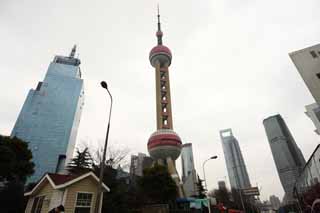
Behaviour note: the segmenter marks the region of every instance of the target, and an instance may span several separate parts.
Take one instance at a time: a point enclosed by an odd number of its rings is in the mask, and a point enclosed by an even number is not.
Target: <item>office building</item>
[[[192,145],[191,143],[187,143],[182,145],[181,156],[182,174],[182,181],[191,174],[194,169],[195,171],[194,163],[192,147]]]
[[[293,198],[293,191],[294,185],[300,173],[306,162],[301,151],[298,147],[287,126],[281,116],[278,114],[264,119],[263,123],[270,146],[275,164],[280,178],[281,183],[284,189],[285,193],[284,201],[287,202],[291,201]]]
[[[231,188],[240,189],[248,188],[251,187],[250,181],[249,178],[244,160],[242,154],[239,144],[236,138],[234,137],[231,129],[220,130],[220,135],[222,143],[228,174]]]
[[[28,94],[11,134],[11,136],[15,136],[25,141],[29,142],[29,147],[32,151],[33,157],[33,161],[35,164],[35,173],[27,182],[36,182],[44,173],[49,172],[54,173],[63,169],[73,155],[79,123],[84,102],[83,80],[81,79],[80,60],[75,57],[76,47],[74,47],[69,56],[56,56],[49,66],[43,82],[39,82],[36,89],[31,89]]]
[[[138,176],[140,177],[143,176],[143,170],[147,168],[151,167],[151,166],[153,162],[152,158],[147,156],[146,154],[142,153],[138,153],[138,155],[131,155],[130,173],[130,175],[131,177]]]
[[[310,118],[314,125],[316,129],[313,131],[317,134],[320,135],[320,106],[316,103],[315,103],[305,106],[306,110],[306,115]]]
[[[187,197],[191,197],[199,195],[198,194],[198,179],[194,164],[193,152],[191,143],[187,143],[182,145],[181,155],[182,175],[182,181],[184,190]]]
[[[320,44],[316,44],[318,45],[313,46],[300,50],[290,53],[288,53],[305,83],[312,95],[318,104],[320,104]]]

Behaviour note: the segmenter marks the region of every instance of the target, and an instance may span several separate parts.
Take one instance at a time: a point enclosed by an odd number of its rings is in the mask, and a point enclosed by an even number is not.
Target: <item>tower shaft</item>
[[[162,65],[158,62],[156,65],[155,69],[156,91],[156,97],[157,119],[157,129],[173,129],[172,115],[171,100],[170,85],[169,74],[169,70],[167,65],[161,66]]]

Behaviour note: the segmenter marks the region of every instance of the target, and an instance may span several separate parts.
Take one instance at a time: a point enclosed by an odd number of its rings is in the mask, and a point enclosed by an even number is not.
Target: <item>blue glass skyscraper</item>
[[[76,140],[77,132],[84,103],[84,99],[83,80],[81,79],[80,60],[75,57],[76,48],[75,45],[69,56],[55,56],[54,60],[50,64],[43,82],[39,82],[36,89],[31,89],[28,94],[18,118],[12,131],[11,136],[15,136],[29,143],[29,147],[32,151],[33,157],[33,161],[35,164],[35,173],[27,182],[33,182],[38,180],[45,172],[56,172],[62,169],[69,161],[73,154]]]

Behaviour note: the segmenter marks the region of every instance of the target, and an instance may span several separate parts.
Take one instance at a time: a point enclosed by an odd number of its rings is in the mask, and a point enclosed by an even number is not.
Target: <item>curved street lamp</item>
[[[203,170],[203,174],[205,186],[205,187],[208,191],[207,186],[205,174],[205,167],[204,167],[206,162],[213,159],[217,159],[219,157],[215,155],[216,156],[213,156],[204,161],[202,166]]]
[[[101,84],[102,88],[106,89],[109,95],[111,100],[109,114],[107,130],[106,135],[104,147],[103,151],[103,155],[102,160],[100,163],[100,167],[99,182],[97,196],[96,200],[95,213],[99,213],[100,207],[102,200],[101,201],[102,187],[102,182],[103,184],[102,178],[103,180],[104,166],[106,157],[106,153],[108,141],[109,132],[110,126],[110,122],[112,109],[113,99],[108,87],[107,83],[104,81],[103,81],[99,84]]]

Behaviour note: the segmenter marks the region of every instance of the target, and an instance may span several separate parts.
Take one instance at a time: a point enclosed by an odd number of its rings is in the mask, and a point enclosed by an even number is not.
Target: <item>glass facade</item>
[[[75,145],[76,137],[82,110],[84,103],[84,99],[83,80],[81,79],[80,64],[80,60],[74,57],[74,51],[69,57],[61,56],[56,56],[50,64],[43,82],[39,82],[36,89],[31,89],[28,94],[24,104],[10,136],[15,136],[29,143],[29,146],[32,151],[33,157],[33,161],[35,164],[35,173],[27,182],[33,182],[38,180],[45,172],[54,172],[64,167],[72,157]]]
[[[285,200],[283,201],[288,201],[292,200],[293,191],[294,185],[301,171],[305,164],[305,160],[301,151],[298,147],[294,139],[284,121],[280,115],[271,116],[263,121],[263,122],[267,137],[269,142],[273,157],[278,173],[280,180],[285,192]]]
[[[223,149],[226,163],[231,188],[239,189],[243,189],[251,187],[250,181],[249,178],[246,167],[240,148],[239,144],[237,140],[233,135],[231,129],[228,129],[220,131],[220,135],[222,142]]]

